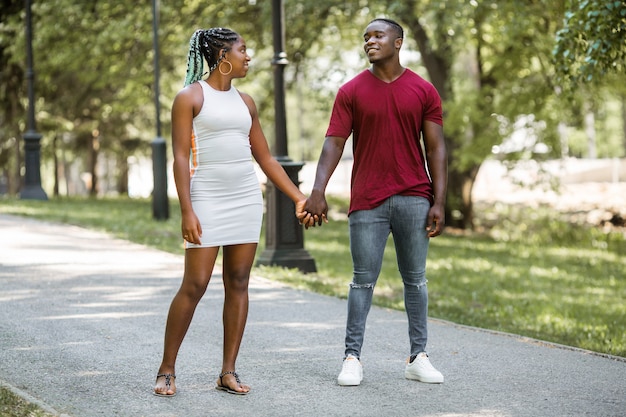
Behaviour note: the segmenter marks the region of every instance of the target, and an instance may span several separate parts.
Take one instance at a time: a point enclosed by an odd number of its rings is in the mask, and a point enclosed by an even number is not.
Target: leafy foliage
[[[550,81],[550,62],[553,37],[559,16],[558,9],[550,1],[516,2],[484,1],[478,2],[447,1],[431,2],[413,0],[388,2],[407,25],[418,46],[430,79],[442,95],[446,114],[444,126],[450,157],[447,223],[458,227],[471,228],[473,224],[473,213],[471,191],[475,177],[482,162],[492,155],[492,147],[500,144],[520,118],[530,114],[545,123],[541,134],[542,140],[548,143],[555,154],[558,150],[556,128],[559,118],[550,103],[555,94]]]
[[[626,2],[622,0],[614,0],[600,1],[584,0],[584,1],[569,1],[569,10],[565,13],[564,26],[556,34],[556,45],[553,51],[556,63],[556,69],[561,78],[578,82],[600,81],[607,74],[617,72],[624,74],[626,58]]]
[[[319,154],[336,88],[368,64],[362,53],[362,29],[372,17],[385,16],[401,21],[407,34],[403,53],[411,57],[410,67],[432,81],[444,99],[446,137],[450,151],[450,175],[448,199],[448,223],[471,229],[474,220],[470,189],[481,164],[521,124],[533,128],[537,140],[547,145],[549,153],[542,157],[559,157],[569,152],[558,130],[563,123],[582,133],[584,105],[601,114],[607,95],[617,96],[622,79],[614,77],[594,78],[603,87],[590,90],[572,88],[571,80],[559,81],[558,70],[567,67],[575,74],[581,73],[576,65],[555,64],[553,51],[568,51],[571,58],[577,47],[585,44],[599,66],[603,57],[620,67],[624,57],[623,17],[624,2],[525,0],[520,2],[443,0],[314,1],[284,0],[285,51],[290,62],[285,71],[287,97],[289,142],[295,158],[315,159]],[[62,166],[74,163],[79,174],[90,171],[95,175],[97,160],[116,161],[108,165],[108,175],[117,177],[119,193],[123,194],[130,156],[144,157],[155,134],[154,77],[152,26],[152,9],[149,2],[55,0],[33,3],[33,18],[37,122],[42,135],[43,179],[52,178],[51,162],[56,156]],[[160,3],[159,33],[161,93],[159,99],[164,138],[169,136],[169,107],[184,78],[187,46],[194,29],[227,25],[243,35],[254,57],[249,76],[235,85],[255,97],[269,142],[273,142],[273,73],[272,2],[238,0],[205,2],[198,0],[176,0]],[[21,161],[19,148],[25,113],[23,4],[17,0],[2,3],[0,31],[0,165],[2,176],[10,178],[12,194],[17,190]],[[520,152],[498,155],[503,158],[540,157],[529,148]],[[621,144],[611,136],[611,143],[604,148],[611,149]],[[613,156],[623,154],[613,149],[602,151]],[[560,30],[557,40],[564,47],[555,49],[555,35]],[[561,27],[567,4],[567,26]],[[568,88],[568,95],[558,93]]]

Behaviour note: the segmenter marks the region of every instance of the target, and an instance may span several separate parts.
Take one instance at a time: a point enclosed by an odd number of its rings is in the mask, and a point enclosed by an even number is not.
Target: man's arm
[[[445,224],[445,206],[447,189],[448,171],[447,151],[442,126],[434,122],[429,121],[425,121],[423,127],[423,135],[427,162],[433,185],[434,202],[429,212],[426,228],[428,232],[428,237],[434,237],[439,235],[443,232],[443,228]]]
[[[346,139],[334,136],[330,136],[325,138],[321,154],[318,162],[314,184],[310,195],[305,206],[305,210],[315,216],[318,220],[318,224],[321,225],[322,221],[326,219],[328,207],[325,197],[325,191],[331,176],[336,168],[342,156],[346,141]]]

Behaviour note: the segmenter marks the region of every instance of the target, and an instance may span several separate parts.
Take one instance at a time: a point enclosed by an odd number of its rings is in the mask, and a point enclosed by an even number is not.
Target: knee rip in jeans
[[[350,288],[355,289],[373,289],[375,285],[374,283],[368,283],[362,284],[351,282],[350,284]]]
[[[420,289],[426,286],[427,286],[427,284],[428,280],[424,279],[424,280],[416,284],[410,283],[405,282],[405,285],[416,287],[418,289]]]

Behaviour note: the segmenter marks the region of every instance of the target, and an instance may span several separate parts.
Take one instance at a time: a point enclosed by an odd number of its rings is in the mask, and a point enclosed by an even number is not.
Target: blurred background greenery
[[[447,214],[448,224],[465,229],[474,227],[474,210],[471,191],[482,163],[487,159],[544,161],[574,158],[623,158],[626,154],[626,87],[624,67],[626,60],[626,4],[622,1],[599,2],[564,0],[509,1],[405,0],[317,0],[284,0],[285,51],[290,62],[285,69],[289,155],[293,160],[314,161],[319,154],[334,95],[338,86],[368,65],[362,50],[362,32],[371,18],[384,16],[397,19],[406,30],[401,62],[432,82],[443,97],[445,113],[445,135],[451,157]],[[48,195],[126,195],[147,197],[151,175],[140,170],[150,159],[150,143],[156,136],[152,2],[52,0],[32,2],[32,21],[37,131],[43,135],[41,142],[42,184]],[[235,85],[255,97],[268,138],[273,143],[272,2],[251,0],[177,0],[160,3],[158,27],[161,118],[164,138],[169,138],[169,112],[174,95],[183,86],[189,37],[196,29],[218,26],[232,27],[244,37],[254,58],[248,77]],[[0,11],[0,192],[15,196],[20,190],[24,164],[21,138],[26,124],[24,1],[7,0]],[[133,189],[138,183],[145,186],[140,190]]]

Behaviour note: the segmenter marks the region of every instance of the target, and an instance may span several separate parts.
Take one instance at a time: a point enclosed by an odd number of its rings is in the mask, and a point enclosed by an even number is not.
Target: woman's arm
[[[193,119],[201,107],[203,98],[200,85],[196,83],[186,87],[177,94],[173,102],[171,114],[172,127],[173,171],[177,192],[180,203],[182,221],[181,228],[183,238],[189,242],[199,244],[202,231],[201,226],[192,208],[190,193],[190,178],[189,159],[190,155]]]
[[[306,202],[306,197],[292,181],[278,161],[272,156],[265,136],[262,130],[258,116],[258,112],[253,99],[248,94],[240,93],[244,101],[248,107],[252,118],[252,124],[250,132],[250,141],[252,153],[258,164],[269,180],[292,200],[296,205],[296,215],[301,222],[307,225],[314,220],[304,210],[304,206]]]

